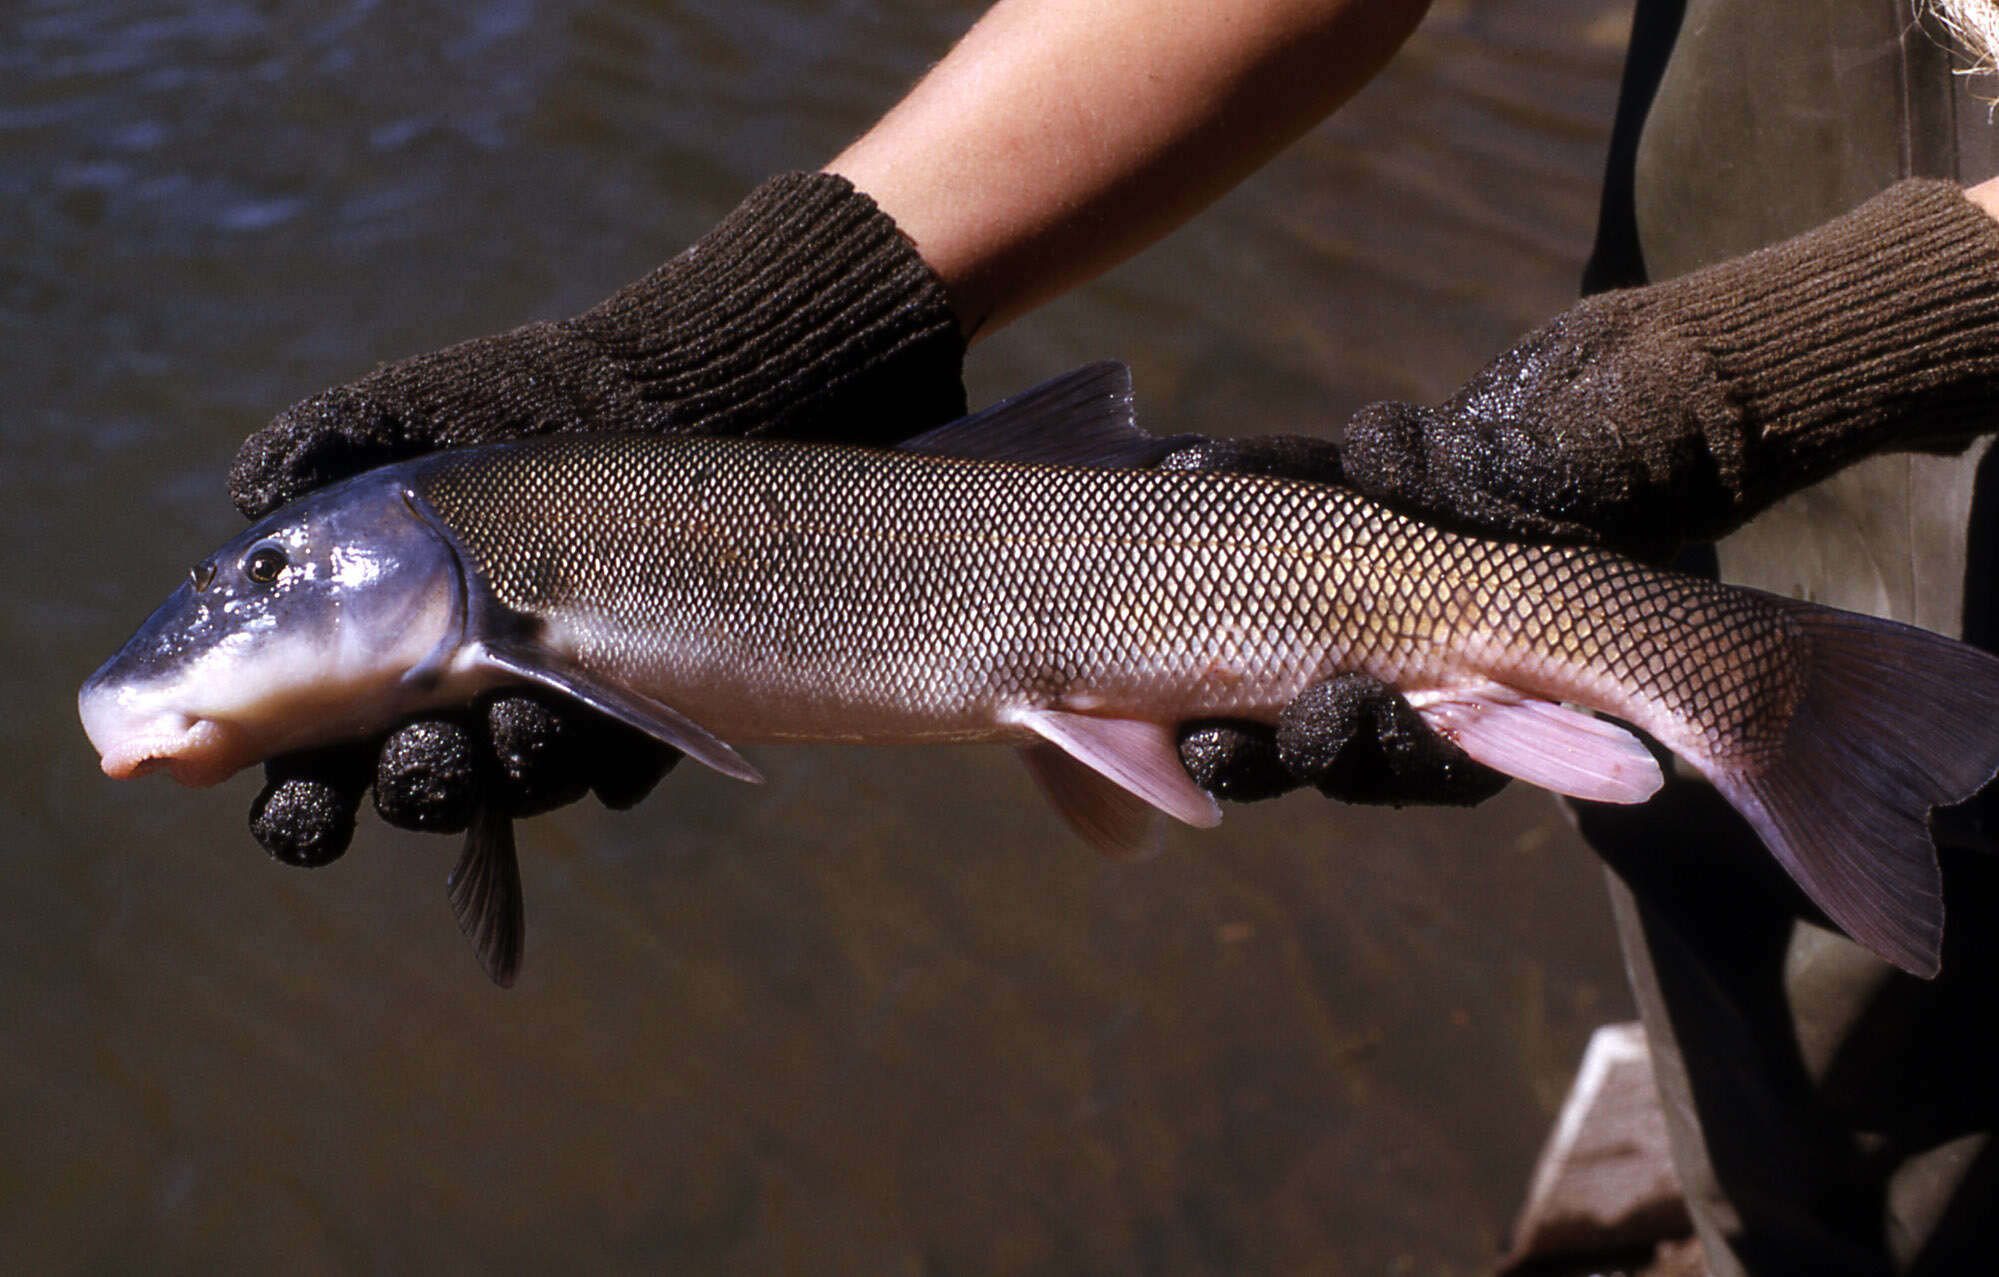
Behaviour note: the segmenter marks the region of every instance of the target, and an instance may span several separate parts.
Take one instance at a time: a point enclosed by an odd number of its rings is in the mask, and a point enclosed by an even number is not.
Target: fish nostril
[[[215,567],[213,562],[204,562],[190,569],[189,575],[190,581],[195,592],[200,592],[206,589],[215,576]]]

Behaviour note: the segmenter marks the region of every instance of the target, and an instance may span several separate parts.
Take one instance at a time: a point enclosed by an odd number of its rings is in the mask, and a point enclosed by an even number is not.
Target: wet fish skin
[[[1205,825],[1220,811],[1179,769],[1173,727],[1192,718],[1272,719],[1299,691],[1336,672],[1359,669],[1400,687],[1427,720],[1491,766],[1564,793],[1637,802],[1661,782],[1651,753],[1624,729],[1563,705],[1601,710],[1637,725],[1714,780],[1821,908],[1859,940],[1914,972],[1935,972],[1943,924],[1940,884],[1925,821],[1930,807],[1966,798],[1999,768],[1999,659],[1935,635],[1650,568],[1599,550],[1483,541],[1410,520],[1343,489],[1266,477],[1138,469],[1160,446],[1129,423],[1129,387],[1116,367],[1085,370],[894,451],[741,440],[572,435],[444,453],[382,470],[278,514],[211,558],[221,590],[259,538],[288,537],[312,561],[333,521],[397,527],[438,580],[381,579],[423,598],[421,641],[376,636],[410,705],[445,703],[510,680],[549,686],[650,731],[725,773],[756,777],[727,741],[1012,742],[1072,826],[1114,854],[1143,849],[1149,807]],[[452,899],[495,979],[510,979],[519,954],[518,887],[504,821],[478,821]],[[111,761],[147,712],[202,723],[204,689],[226,662],[189,656],[184,688],[150,669],[152,700],[123,696],[119,718],[102,709],[131,678],[120,653],[83,690],[85,724]],[[351,601],[295,589],[301,632],[317,633]],[[133,642],[187,624],[172,599]],[[275,732],[231,723],[239,740]]]
[[[1797,691],[1798,634],[1769,599],[1588,549],[1534,547],[1451,535],[1338,488],[1256,476],[1011,465],[785,442],[612,436],[504,445],[452,454],[417,469],[411,485],[450,527],[500,607],[545,623],[544,640],[597,672],[660,696],[728,741],[931,743],[1025,737],[995,725],[1008,707],[1083,705],[1090,714],[1165,722],[1225,716],[1270,722],[1299,691],[1336,672],[1361,669],[1418,699],[1490,678],[1537,695],[1584,701],[1642,725],[1680,751],[1746,761],[1771,750]]]

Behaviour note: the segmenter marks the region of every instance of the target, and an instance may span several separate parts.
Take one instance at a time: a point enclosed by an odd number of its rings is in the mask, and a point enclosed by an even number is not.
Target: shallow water
[[[450,920],[442,888],[456,845],[367,822],[346,859],[310,874],[269,862],[242,826],[253,778],[210,792],[104,781],[74,720],[73,689],[199,556],[238,525],[221,488],[234,443],[280,406],[386,359],[586,305],[693,238],[767,172],[823,162],[970,24],[976,5],[794,0],[167,5],[18,2],[0,22],[0,628],[9,674],[0,684],[0,1270],[548,1270],[920,1272],[1473,1271],[1499,1248],[1536,1148],[1590,1027],[1629,1013],[1596,868],[1544,797],[1517,788],[1476,813],[1352,810],[1303,796],[1243,811],[1143,866],[1101,864],[1070,839],[1000,751],[761,750],[762,789],[686,769],[635,813],[567,812],[523,827],[529,960],[511,994],[487,987]],[[1356,103],[1224,204],[1132,265],[978,347],[969,370],[976,403],[1101,356],[1128,359],[1154,430],[1326,432],[1371,398],[1435,399],[1571,294],[1586,244],[1628,5],[1622,0],[1442,2],[1404,57]]]

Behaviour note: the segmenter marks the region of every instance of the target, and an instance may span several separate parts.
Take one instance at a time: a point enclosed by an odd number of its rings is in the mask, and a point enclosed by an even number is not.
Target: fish
[[[1937,973],[1945,913],[1928,812],[1966,799],[1999,772],[1999,657],[1927,631],[1660,569],[1599,548],[1482,539],[1404,515],[1340,485],[1156,465],[1190,437],[1158,438],[1137,426],[1128,370],[1095,364],[892,448],[691,436],[558,434],[429,454],[330,485],[269,516],[211,553],[78,692],[81,722],[114,779],[164,768],[183,784],[208,785],[278,753],[379,735],[399,720],[516,685],[539,688],[642,730],[728,777],[761,780],[738,744],[1011,744],[1059,815],[1102,852],[1135,858],[1157,846],[1157,813],[1208,828],[1222,812],[1180,765],[1177,726],[1216,718],[1273,723],[1284,704],[1321,679],[1359,670],[1397,687],[1427,723],[1495,770],[1585,802],[1642,803],[1664,779],[1646,736],[1714,783],[1818,908],[1856,941],[1914,975]],[[450,900],[489,977],[510,984],[522,957],[523,905],[511,822],[482,809],[450,881]]]

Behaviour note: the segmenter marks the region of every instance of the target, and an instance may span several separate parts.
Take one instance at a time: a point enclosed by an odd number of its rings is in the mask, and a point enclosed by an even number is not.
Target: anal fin
[[[1473,759],[1493,769],[1571,798],[1628,805],[1649,799],[1664,783],[1657,760],[1633,733],[1613,723],[1555,702],[1525,696],[1498,685],[1441,692],[1434,699],[1415,697],[1419,714],[1431,728],[1457,743]]]

